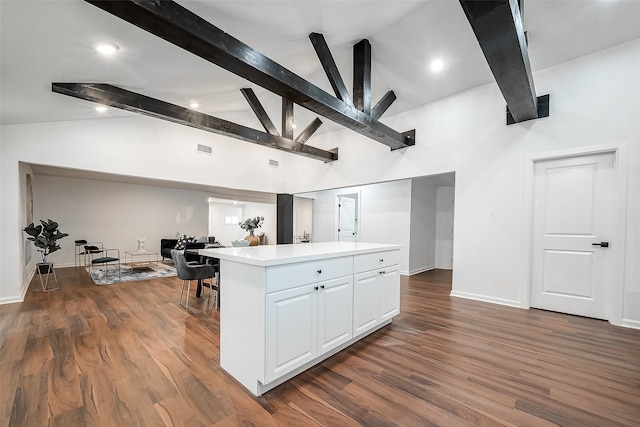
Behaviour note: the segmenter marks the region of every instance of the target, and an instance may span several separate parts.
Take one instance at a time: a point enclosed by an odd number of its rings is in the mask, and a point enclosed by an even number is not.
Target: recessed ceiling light
[[[115,53],[119,50],[119,46],[113,43],[107,42],[102,42],[94,44],[94,49],[100,53],[107,55],[110,55]]]
[[[97,112],[105,112],[107,111],[107,107],[105,106],[99,106],[95,107],[95,109]]]
[[[189,108],[195,109],[199,107],[199,104],[196,102],[192,102],[189,106],[191,107]]]
[[[435,72],[439,72],[443,70],[444,68],[444,63],[442,60],[438,59],[435,60],[434,60],[430,63],[430,67],[431,71]]]
[[[295,129],[296,129],[296,124],[294,124],[296,123],[292,124],[292,128]]]

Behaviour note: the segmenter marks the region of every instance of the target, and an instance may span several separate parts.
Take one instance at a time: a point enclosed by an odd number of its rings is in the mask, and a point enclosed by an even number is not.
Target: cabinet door
[[[384,321],[400,313],[400,284],[399,265],[395,265],[393,266],[384,268],[383,273],[380,277],[382,298],[381,299],[381,320]]]
[[[267,355],[265,384],[301,366],[316,357],[317,331],[317,292],[314,288],[318,285],[307,285],[266,295],[266,349]]]
[[[370,329],[380,322],[380,288],[379,271],[375,270],[358,274],[354,276],[354,301],[353,334],[356,336]]]
[[[318,300],[318,345],[320,354],[330,350],[351,339],[352,335],[353,321],[353,276],[347,276],[319,283]]]

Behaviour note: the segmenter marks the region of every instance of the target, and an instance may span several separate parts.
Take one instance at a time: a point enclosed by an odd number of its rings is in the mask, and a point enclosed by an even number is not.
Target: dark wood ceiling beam
[[[242,88],[241,91],[243,95],[256,115],[258,119],[266,131],[271,134],[276,136],[280,136],[280,135],[275,126],[269,117],[264,108],[251,88]]]
[[[397,98],[393,91],[388,91],[376,104],[372,109],[371,116],[377,121],[387,110]]]
[[[294,119],[294,105],[292,101],[286,98],[282,98],[282,137],[289,139],[293,139],[294,129],[295,124]]]
[[[176,3],[172,1],[154,1],[132,0],[119,1],[99,0],[84,0],[114,15],[233,73],[343,126],[395,149],[404,148],[416,143],[404,135],[375,120],[367,113],[360,111],[295,74],[249,46],[232,37],[210,23]]]
[[[241,140],[327,162],[338,160],[337,151],[326,151],[281,137],[247,127],[183,107],[107,84],[93,83],[52,83],[52,91],[58,93],[93,102],[160,119]]]
[[[317,118],[315,118],[295,139],[294,141],[303,144],[313,135],[322,124],[322,121]]]
[[[354,45],[353,50],[353,71],[354,75],[353,82],[353,103],[355,107],[366,115],[370,115],[371,109],[371,46],[368,40],[364,39]]]
[[[461,5],[470,23],[486,59],[506,102],[513,119],[517,122],[538,118],[537,100],[535,88],[528,55],[527,45],[520,11],[517,0],[480,1],[468,0],[460,0]]]
[[[316,33],[310,33],[309,37],[324,70],[337,98],[343,101],[353,107],[353,103],[332,55],[328,46],[322,34]]]

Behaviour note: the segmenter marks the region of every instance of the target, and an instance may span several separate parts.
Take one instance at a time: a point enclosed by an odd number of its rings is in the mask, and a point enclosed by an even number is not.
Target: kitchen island
[[[262,394],[391,322],[392,317],[399,313],[400,289],[399,267],[400,245],[351,242],[327,242],[289,245],[277,245],[199,250],[200,255],[220,259],[221,308],[220,313],[220,366],[255,395]]]

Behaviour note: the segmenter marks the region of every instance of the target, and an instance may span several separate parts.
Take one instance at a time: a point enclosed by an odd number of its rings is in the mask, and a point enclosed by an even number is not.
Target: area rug
[[[175,267],[159,263],[158,266],[158,271],[151,269],[133,269],[128,266],[121,266],[121,270],[120,279],[118,276],[118,266],[108,266],[108,278],[104,268],[93,268],[90,273],[92,278],[96,285],[105,285],[117,283],[137,281],[146,280],[163,277],[169,277],[177,275]]]

